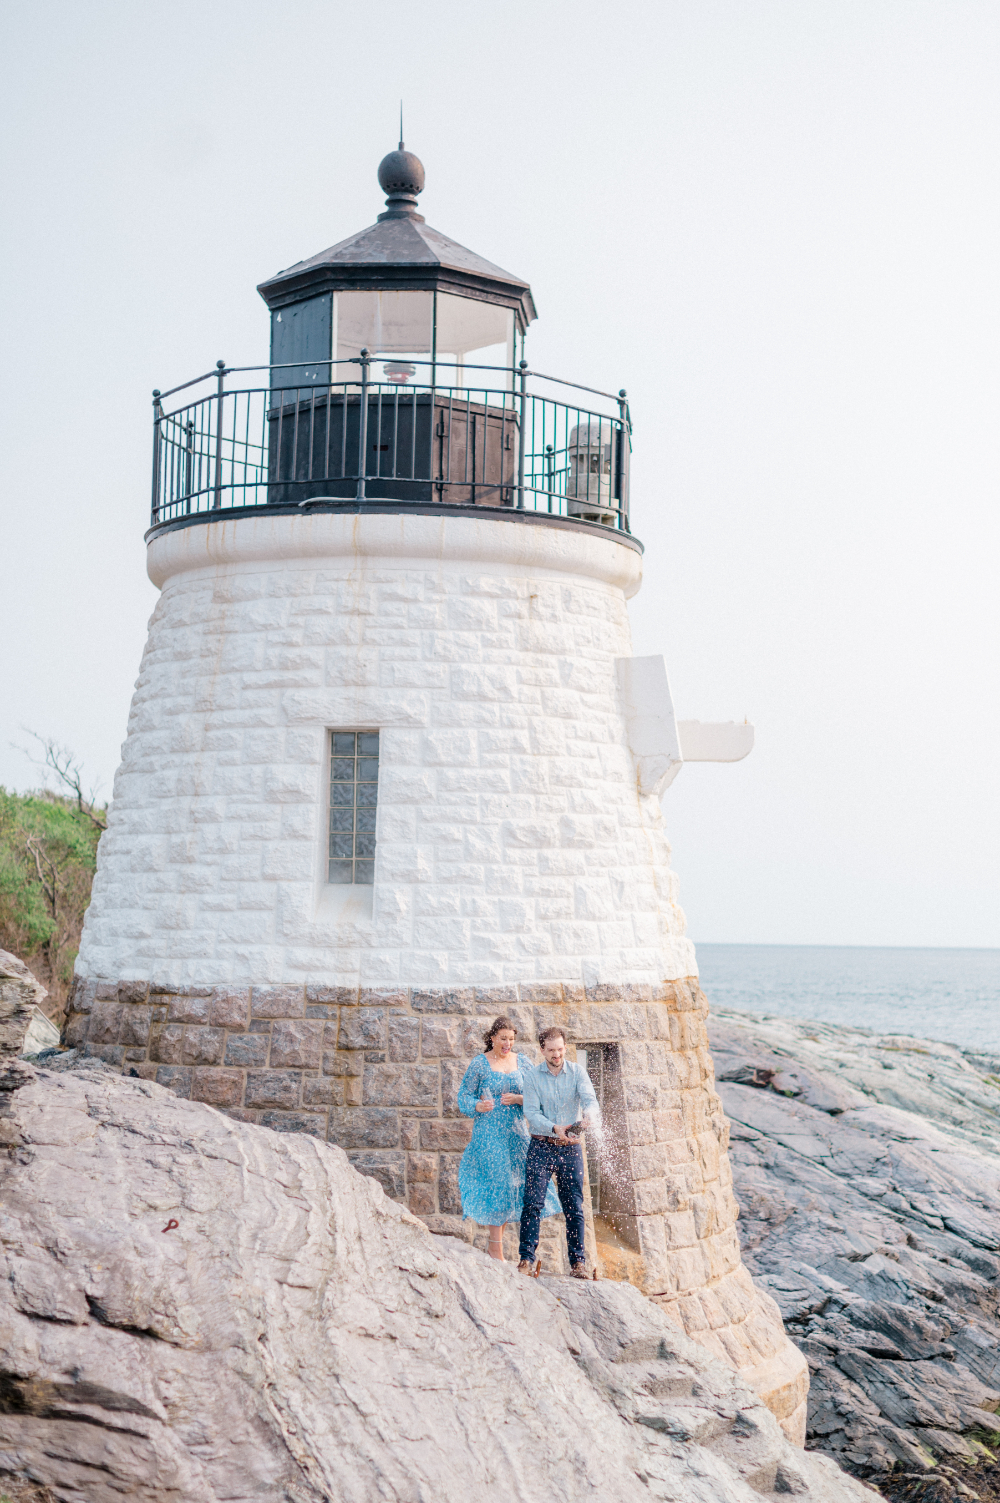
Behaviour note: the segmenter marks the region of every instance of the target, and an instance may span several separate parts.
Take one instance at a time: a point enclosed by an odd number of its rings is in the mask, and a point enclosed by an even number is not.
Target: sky
[[[256,283],[372,222],[383,205],[374,171],[396,141],[399,97],[405,99],[406,141],[427,167],[421,209],[432,226],[531,282],[539,313],[526,347],[532,366],[606,389],[628,388],[633,420],[632,527],[646,547],[644,587],[630,607],[636,654],[664,653],[680,718],[751,720],[757,746],[740,765],[686,765],[663,799],[684,906],[695,942],[998,946],[998,520],[1000,369],[1000,9],[993,0],[624,0],[615,6],[570,0],[383,0],[367,7],[316,0],[163,0],[156,6],[94,0],[1,3],[0,117],[7,154],[0,250],[4,297],[0,459],[0,783],[20,790],[38,784],[25,727],[69,745],[108,795],[155,594],[143,567],[150,484],[150,395],[213,367],[267,361],[268,319]]]

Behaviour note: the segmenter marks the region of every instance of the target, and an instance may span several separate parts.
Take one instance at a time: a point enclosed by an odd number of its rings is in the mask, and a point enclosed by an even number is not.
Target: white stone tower
[[[613,397],[533,376],[524,360],[524,334],[535,313],[529,286],[428,228],[415,208],[424,169],[401,145],[378,169],[388,206],[375,225],[261,285],[273,319],[270,366],[216,372],[154,400],[154,489],[147,569],[162,595],[152,619],[81,948],[66,1041],[251,1122],[326,1137],[436,1229],[462,1235],[456,1168],[470,1125],[456,1110],[456,1086],[490,1016],[513,1013],[530,1048],[539,1025],[560,1021],[598,1079],[609,1130],[605,1159],[589,1164],[599,1250],[611,1272],[638,1281],[687,1331],[753,1380],[793,1436],[804,1434],[805,1363],[740,1264],[724,1117],[715,1092],[693,947],[684,932],[658,798],[685,754],[731,760],[748,750],[750,729],[675,724],[662,659],[632,659],[626,602],[641,586],[642,550],[628,526],[630,426],[624,391]]]

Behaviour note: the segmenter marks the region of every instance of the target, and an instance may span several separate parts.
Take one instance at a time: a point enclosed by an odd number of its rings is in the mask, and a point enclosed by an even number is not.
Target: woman
[[[489,1255],[504,1262],[502,1239],[506,1222],[520,1220],[524,1186],[524,1167],[528,1146],[528,1135],[522,1112],[523,1072],[533,1067],[529,1058],[514,1052],[518,1028],[508,1017],[497,1017],[484,1035],[485,1052],[474,1059],[466,1072],[457,1096],[460,1112],[474,1119],[473,1135],[459,1166],[459,1184],[463,1216],[489,1227]],[[561,1208],[550,1184],[542,1216],[558,1214]]]

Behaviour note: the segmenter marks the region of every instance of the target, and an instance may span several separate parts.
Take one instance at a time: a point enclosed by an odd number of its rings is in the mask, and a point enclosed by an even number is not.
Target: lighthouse
[[[311,1134],[334,1145],[437,1232],[464,1236],[456,1173],[471,1124],[457,1112],[457,1085],[496,1013],[512,1016],[529,1051],[541,1027],[560,1023],[602,1095],[607,1141],[589,1160],[589,1234],[608,1273],[637,1282],[688,1334],[749,1377],[794,1439],[803,1439],[806,1366],[740,1262],[724,1117],[715,1091],[696,962],[677,897],[659,799],[686,760],[735,761],[751,748],[752,728],[677,720],[662,659],[633,657],[626,604],[642,585],[643,548],[632,530],[629,398],[533,372],[526,349],[536,309],[529,285],[428,226],[417,208],[425,169],[401,144],[378,167],[386,204],[373,225],[260,283],[272,326],[267,366],[214,368],[153,400],[153,482],[146,568],[161,594],[150,624],[80,951],[65,1041],[117,1067],[266,1128]]]

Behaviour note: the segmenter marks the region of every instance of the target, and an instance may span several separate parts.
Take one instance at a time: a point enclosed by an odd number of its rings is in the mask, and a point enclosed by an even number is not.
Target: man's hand
[[[570,1140],[567,1134],[567,1125],[554,1125],[553,1132],[554,1140],[561,1145],[565,1146],[570,1144]]]

